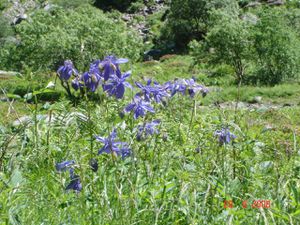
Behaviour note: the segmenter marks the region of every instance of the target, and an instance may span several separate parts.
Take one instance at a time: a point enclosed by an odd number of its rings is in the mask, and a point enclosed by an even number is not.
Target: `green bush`
[[[135,13],[143,9],[145,6],[143,3],[144,2],[138,1],[134,2],[130,5],[130,6],[128,10],[130,13]]]
[[[221,8],[229,12],[231,12],[238,7],[236,1],[226,0],[214,0],[210,1],[200,0],[188,0],[184,1],[180,0],[174,0],[170,2],[170,12],[168,16],[167,21],[163,30],[162,31],[162,39],[170,42],[172,41],[179,50],[185,50],[189,42],[194,39],[199,40],[203,39],[210,25],[211,19],[211,11],[218,8]]]
[[[2,10],[6,8],[8,4],[8,0],[0,0],[0,10]]]
[[[209,52],[209,63],[213,65],[218,64],[226,64],[232,66],[234,69],[235,74],[238,81],[242,81],[247,66],[247,62],[251,56],[250,45],[251,47],[250,36],[248,30],[250,25],[246,22],[238,18],[238,16],[233,17],[224,12],[218,11],[216,15],[217,21],[213,27],[208,33],[206,37],[206,42],[203,44],[197,44],[197,42],[192,42],[191,47],[196,57],[202,57],[205,50]]]
[[[48,12],[44,10],[37,10],[30,19],[16,26],[17,35],[20,39],[20,44],[17,46],[5,46],[5,50],[2,50],[2,57],[10,60],[3,60],[10,63],[2,66],[7,69],[14,69],[18,70],[22,69],[22,64],[31,67],[35,70],[42,69],[56,69],[65,59],[69,59],[73,60],[78,69],[84,69],[84,65],[86,65],[94,59],[103,57],[108,54],[112,54],[136,60],[140,57],[141,41],[135,33],[127,28],[125,24],[119,20],[114,20],[109,18],[100,10],[88,5],[84,5],[73,10],[68,10],[58,7]]]
[[[299,64],[300,55],[299,52],[300,40],[296,32],[297,22],[295,19],[298,15],[290,12],[285,9],[277,8],[262,8],[254,11],[253,17],[255,20],[242,19],[238,16],[233,16],[223,11],[218,10],[212,15],[215,15],[214,24],[209,30],[203,42],[194,41],[190,42],[189,46],[196,63],[208,62],[211,65],[227,64],[234,68],[237,82],[242,80],[245,83],[274,85],[287,80],[297,77],[300,69]]]
[[[51,0],[51,3],[55,4],[67,9],[68,8],[75,8],[85,4],[91,4],[95,1],[91,0],[74,0],[70,1],[60,0]]]
[[[14,34],[13,29],[9,23],[8,19],[3,16],[0,13],[0,31],[1,29],[0,36],[0,43],[3,43],[5,40],[4,39]]]
[[[270,8],[259,11],[258,15],[259,19],[254,28],[254,47],[257,55],[256,59],[258,68],[257,74],[257,78],[261,83],[275,85],[286,79],[297,77],[300,68],[299,65],[299,48],[300,42],[296,34],[288,25],[288,21],[282,16],[286,12],[281,9],[272,9]]]

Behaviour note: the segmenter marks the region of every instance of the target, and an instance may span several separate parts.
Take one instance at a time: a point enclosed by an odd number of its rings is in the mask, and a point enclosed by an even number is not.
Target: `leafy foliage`
[[[250,34],[248,30],[248,24],[237,17],[232,17],[227,14],[219,11],[218,17],[219,18],[213,28],[209,32],[206,37],[205,43],[201,45],[197,44],[197,42],[192,42],[190,48],[194,49],[194,55],[196,56],[202,53],[204,49],[211,50],[210,59],[210,63],[216,64],[220,64],[224,63],[232,66],[235,70],[237,80],[241,80],[245,73],[246,66],[246,62],[251,56],[249,49],[251,45],[250,38]]]
[[[73,10],[67,10],[57,7],[49,12],[42,10],[36,11],[30,20],[23,22],[15,28],[21,42],[18,46],[11,47],[7,47],[10,54],[5,56],[10,58],[10,64],[4,66],[10,69],[21,69],[23,64],[36,69],[55,69],[67,58],[72,60],[78,68],[82,69],[86,63],[91,61],[96,58],[101,57],[107,54],[112,53],[119,55],[123,55],[133,60],[139,59],[140,54],[141,40],[120,21],[114,21],[108,18],[99,10],[91,6],[87,6],[77,8]]]
[[[7,19],[3,16],[0,14],[0,31],[1,29],[0,37],[0,41],[1,45],[5,40],[4,39],[10,36],[13,36],[14,32],[12,27],[10,25],[8,19]]]
[[[222,64],[224,63],[234,68],[237,81],[243,79],[247,82],[274,85],[286,80],[294,78],[298,76],[299,68],[299,55],[299,37],[292,27],[296,28],[297,24],[295,18],[297,18],[297,14],[289,14],[285,9],[279,9],[266,8],[254,11],[256,15],[251,13],[242,15],[244,17],[230,15],[223,11],[218,10],[214,12],[215,17],[214,24],[207,34],[205,40],[201,42],[194,41],[190,43],[191,54],[195,57],[197,63],[206,61],[211,65]]]
[[[286,19],[283,16],[282,10],[272,9],[264,10],[258,13],[259,19],[254,29],[254,47],[257,54],[258,74],[258,80],[265,84],[277,84],[284,80],[298,76],[300,59],[299,47],[300,45],[300,40],[292,29],[290,29]]]
[[[203,39],[210,25],[211,19],[210,15],[212,10],[215,9],[222,8],[230,13],[234,11],[237,5],[234,1],[226,0],[227,1],[217,0],[208,1],[200,0],[191,0],[183,1],[179,0],[175,0],[170,2],[170,12],[168,16],[166,24],[162,34],[162,39],[166,39],[168,41],[173,41],[178,49],[184,50],[189,42],[194,39],[199,40]]]
[[[74,0],[70,1],[58,0],[51,0],[50,2],[52,3],[60,6],[67,9],[70,8],[74,8],[78,7],[82,5],[89,4],[91,4],[95,1],[91,0]]]

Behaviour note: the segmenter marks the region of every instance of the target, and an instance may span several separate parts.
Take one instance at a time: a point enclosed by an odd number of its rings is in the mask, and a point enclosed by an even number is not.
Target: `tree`
[[[170,3],[170,12],[167,18],[167,20],[163,35],[163,38],[173,40],[177,49],[184,50],[187,46],[188,43],[192,40],[202,40],[207,32],[209,27],[211,24],[211,14],[212,10],[217,9],[222,9],[228,12],[234,11],[238,6],[236,2],[237,1],[229,0],[184,0],[186,1],[179,0],[172,0]]]
[[[257,73],[258,79],[261,83],[266,84],[275,85],[288,78],[292,78],[298,75],[299,69],[299,49],[300,43],[296,33],[290,27],[284,16],[284,11],[281,9],[275,9],[267,8],[258,12],[259,19],[254,28],[254,47],[258,57],[256,57],[256,62],[258,66]]]
[[[219,13],[215,16],[219,19],[215,19],[216,23],[213,27],[208,33],[205,39],[206,43],[205,45],[206,49],[212,49],[210,56],[210,63],[215,64],[220,64],[224,63],[229,65],[233,67],[235,71],[236,78],[240,84],[241,83],[245,73],[246,68],[251,57],[251,47],[252,43],[250,37],[249,26],[252,25],[245,21],[240,19],[237,15],[232,17],[225,13],[220,11],[215,11]]]

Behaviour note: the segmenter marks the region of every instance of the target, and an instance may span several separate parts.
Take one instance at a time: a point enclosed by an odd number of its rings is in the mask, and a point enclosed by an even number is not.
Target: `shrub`
[[[295,77],[299,71],[299,46],[300,42],[295,33],[288,25],[287,20],[282,16],[284,12],[280,9],[268,9],[266,10],[261,10],[258,14],[260,19],[259,20],[254,28],[254,47],[258,57],[256,57],[258,66],[257,77],[261,83],[273,85],[277,84],[286,79]]]
[[[23,22],[16,27],[16,31],[21,41],[19,45],[13,48],[6,46],[8,48],[6,52],[10,53],[8,57],[12,57],[10,61],[9,69],[21,69],[23,64],[36,69],[57,69],[64,59],[71,59],[75,64],[77,68],[82,69],[86,63],[103,56],[107,54],[114,54],[129,58],[136,61],[140,56],[141,40],[132,31],[128,29],[124,23],[118,20],[109,19],[102,11],[86,4],[84,7],[79,7],[73,10],[67,10],[57,7],[49,12],[42,10],[37,10],[29,20]]]
[[[203,49],[210,51],[210,55],[209,64],[226,64],[232,66],[234,69],[237,80],[241,82],[244,75],[247,66],[247,62],[251,56],[251,51],[249,50],[251,45],[250,39],[250,35],[248,31],[249,24],[244,21],[239,19],[237,16],[233,17],[225,13],[219,11],[217,15],[218,18],[222,18],[222,20],[218,19],[215,25],[208,33],[206,37],[206,41],[204,44],[190,43],[193,50],[197,58],[203,56]]]
[[[206,36],[205,42],[192,41],[189,46],[195,59],[195,63],[207,62],[211,65],[220,64],[224,63],[233,67],[235,71],[236,80],[254,84],[260,83],[261,84],[275,85],[285,80],[296,77],[299,71],[299,39],[296,32],[297,22],[294,18],[298,16],[295,14],[289,14],[285,9],[271,8],[264,8],[254,11],[257,15],[252,14],[254,19],[241,19],[237,15],[233,16],[223,11],[218,10],[215,14],[215,23],[209,31]]]
[[[170,12],[168,16],[167,21],[163,30],[162,31],[162,38],[175,43],[176,47],[181,50],[185,50],[189,42],[194,39],[199,40],[203,39],[210,25],[211,17],[211,10],[218,8],[222,8],[227,11],[233,11],[237,6],[236,2],[229,0],[221,1],[223,0],[214,0],[210,1],[200,0],[188,0],[184,1],[178,0],[173,0],[170,4]]]
[[[14,34],[13,30],[9,23],[9,22],[5,17],[0,14],[0,31],[1,29],[0,36],[0,43],[3,43],[5,38]]]

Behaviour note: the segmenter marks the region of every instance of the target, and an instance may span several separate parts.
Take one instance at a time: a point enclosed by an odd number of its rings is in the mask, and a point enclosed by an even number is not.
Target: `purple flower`
[[[161,85],[155,82],[154,81],[154,86],[151,91],[154,99],[156,103],[158,103],[162,102],[162,101],[164,97],[168,97],[170,95],[167,92],[168,87],[164,86],[166,85]]]
[[[100,62],[99,66],[102,68],[103,72],[103,76],[105,81],[107,81],[111,75],[115,75],[119,77],[120,77],[121,73],[118,65],[123,63],[127,63],[128,61],[128,59],[126,59],[122,58],[118,59],[114,56],[106,56],[104,60]]]
[[[184,82],[186,86],[187,91],[191,98],[193,98],[194,97],[196,93],[201,92],[203,92],[205,88],[206,94],[208,90],[201,85],[197,84],[194,79],[185,79]]]
[[[79,78],[77,76],[76,78],[72,80],[71,85],[74,89],[76,91],[83,86],[80,82]]]
[[[141,97],[137,96],[135,96],[132,103],[131,103],[125,107],[124,111],[128,113],[129,112],[133,111],[134,113],[134,119],[137,119],[139,117],[144,117],[147,111],[152,112],[150,113],[155,113],[154,109],[151,106],[149,102],[145,102]]]
[[[215,131],[214,135],[217,136],[218,136],[220,146],[221,145],[230,143],[231,139],[235,139],[237,137],[232,133],[230,132],[228,128],[223,128],[220,130]]]
[[[194,81],[196,80],[192,78],[193,79],[183,79],[175,80],[174,83],[168,82],[164,85],[167,85],[167,87],[171,92],[171,96],[173,96],[178,92],[184,94],[182,95],[188,94],[192,99],[198,92],[202,93],[202,96],[205,97],[208,92],[208,89],[201,85],[200,85]]]
[[[151,82],[152,82],[150,78],[147,82],[147,86],[146,84],[145,86],[138,82],[135,82],[136,86],[141,89],[142,93],[144,96],[145,101],[150,102],[151,94]]]
[[[71,161],[65,161],[61,163],[57,163],[56,166],[56,170],[60,172],[64,172],[68,170],[69,170],[70,176],[71,181],[66,188],[66,190],[70,190],[71,189],[77,191],[75,192],[80,192],[82,188],[82,187],[79,176],[78,176],[74,174],[74,170],[71,166],[75,164],[75,161],[73,160],[69,160]]]
[[[78,175],[74,174],[74,170],[72,169],[70,169],[70,177],[71,181],[66,188],[66,190],[73,190],[77,193],[81,191],[82,189],[82,185],[80,179],[80,177]]]
[[[95,92],[101,80],[101,78],[99,74],[95,73],[92,72],[94,71],[88,71],[90,72],[86,72],[81,76],[81,80],[84,84],[84,85],[89,91],[94,92]]]
[[[58,74],[60,79],[65,81],[69,80],[73,73],[76,76],[78,76],[78,71],[75,69],[73,64],[72,61],[68,60],[67,59],[64,63],[64,66],[60,66],[58,70],[57,69],[57,74]]]
[[[108,154],[112,154],[112,153],[122,157],[123,158],[124,158],[130,155],[130,149],[128,148],[128,144],[124,142],[121,142],[115,141],[117,134],[115,128],[107,138],[106,138],[98,136],[95,137],[97,141],[101,142],[105,145],[100,149],[99,148],[98,154],[106,153]]]
[[[145,100],[145,101],[150,102],[151,99],[154,99],[155,102],[158,103],[162,102],[163,97],[164,97],[168,96],[167,89],[168,88],[164,85],[160,85],[156,82],[154,82],[154,86],[151,86],[152,81],[153,80],[149,79],[146,85],[142,85],[141,83],[137,82],[135,82],[136,86],[141,89],[141,93],[139,93],[135,96],[142,95],[143,95]]]
[[[149,136],[154,134],[154,133],[158,134],[159,132],[155,127],[160,124],[160,120],[154,120],[154,121],[147,123],[146,123],[143,125],[139,125],[137,128],[137,140],[140,141],[144,135],[145,138]]]
[[[56,170],[60,172],[64,172],[65,171],[73,165],[75,164],[75,161],[73,160],[68,160],[70,161],[65,161],[60,163],[56,163]]]
[[[186,91],[186,85],[181,81],[183,80],[175,80],[174,83],[169,82],[168,84],[167,82],[167,87],[171,92],[171,97],[172,97],[178,92],[182,93],[184,95]]]
[[[132,88],[130,84],[124,80],[130,76],[131,72],[130,70],[119,77],[115,75],[112,75],[109,83],[105,84],[103,84],[103,90],[109,94],[110,96],[114,95],[117,99],[121,99],[124,95],[125,91],[125,87],[127,87]]]
[[[101,70],[100,72],[100,68],[101,60],[97,59],[99,60],[96,60],[92,63],[90,65],[89,72],[95,74],[97,74],[99,76],[103,76]]]
[[[201,89],[202,97],[205,97],[209,92],[208,88],[204,87],[203,87],[202,91]]]

